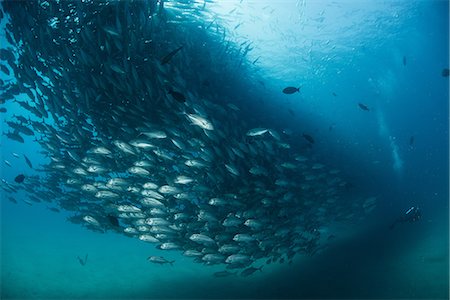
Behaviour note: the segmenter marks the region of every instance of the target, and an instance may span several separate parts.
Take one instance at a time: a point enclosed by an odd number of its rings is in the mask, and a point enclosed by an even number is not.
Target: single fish
[[[219,278],[226,277],[238,274],[235,272],[231,272],[224,270],[226,271],[219,271],[214,273],[213,276]]]
[[[241,272],[241,276],[246,277],[251,275],[257,271],[258,271],[258,270],[262,272],[262,270],[263,264],[262,266],[258,268],[252,267],[250,267],[246,269]]]
[[[450,71],[448,68],[444,68],[441,73],[443,77],[449,77]]]
[[[149,261],[156,264],[162,264],[160,265],[166,264],[170,264],[172,267],[175,260],[171,261],[168,260],[161,256],[150,256],[146,259]]]
[[[120,36],[121,34],[121,32],[117,29],[110,26],[107,26],[103,27],[103,30],[107,33],[113,36]]]
[[[81,265],[84,266],[86,264],[88,256],[88,255],[87,253],[84,259],[83,259],[78,256],[77,257],[78,260]]]
[[[10,75],[10,72],[8,68],[4,65],[0,64],[0,70],[7,75]]]
[[[363,110],[366,111],[370,111],[369,107],[364,104],[360,103],[358,103],[359,107]]]
[[[255,129],[250,129],[247,133],[246,135],[249,136],[259,136],[264,134],[269,131],[267,130],[269,129],[263,128],[253,128]]]
[[[406,66],[407,65],[407,61],[406,56],[403,56],[403,65]]]
[[[285,94],[293,94],[297,92],[300,92],[300,88],[302,87],[295,88],[297,87],[287,87],[285,88],[281,91]]]
[[[312,136],[308,134],[304,133],[302,135],[309,143],[314,144],[315,142]]]
[[[172,59],[174,55],[178,53],[183,47],[184,46],[180,46],[180,47],[172,51],[163,57],[160,61],[161,65],[167,64]]]
[[[30,160],[29,160],[25,154],[23,155],[27,164],[30,168],[34,168],[33,167]]]
[[[214,130],[214,126],[213,125],[210,121],[203,117],[195,114],[186,114],[186,115],[193,125],[195,125],[203,129],[208,130]]]
[[[22,136],[21,137],[18,131],[13,131],[15,132],[9,132],[5,134],[5,132],[4,135],[6,135],[9,139],[14,140],[21,143],[24,143],[24,140]]]
[[[7,109],[3,107],[1,108],[0,109],[0,113],[6,113],[7,111]]]
[[[111,225],[115,227],[119,227],[119,223],[118,219],[114,216],[110,214],[107,217],[108,220]]]
[[[181,103],[182,103],[186,102],[186,98],[182,93],[175,91],[172,89],[171,88],[168,92],[168,94],[169,94],[177,101]]]
[[[87,215],[88,216],[84,216],[83,219],[86,223],[96,226],[100,226],[100,224],[94,217]]]
[[[414,146],[415,138],[414,136],[411,136],[409,140],[409,146],[412,147]]]
[[[197,243],[207,245],[214,245],[215,243],[215,241],[209,237],[205,235],[201,234],[192,234],[189,239]]]
[[[25,178],[25,175],[21,174],[19,174],[19,175],[15,177],[14,181],[18,183],[23,183]]]

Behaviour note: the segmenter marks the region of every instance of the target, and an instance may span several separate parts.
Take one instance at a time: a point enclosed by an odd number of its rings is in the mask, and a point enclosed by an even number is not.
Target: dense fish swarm
[[[50,162],[34,167],[38,175],[18,175],[15,184],[2,180],[1,189],[12,194],[23,188],[29,192],[29,199],[34,202],[52,202],[54,212],[60,209],[73,212],[69,220],[100,232],[111,230],[151,243],[161,250],[177,250],[203,264],[223,264],[230,268],[246,268],[243,275],[247,276],[262,268],[251,267],[259,259],[291,261],[297,253],[312,255],[320,248],[320,228],[337,221],[351,220],[355,213],[371,211],[376,203],[374,197],[364,204],[341,197],[346,185],[338,170],[331,170],[307,157],[289,143],[287,135],[273,129],[249,126],[242,120],[239,102],[230,103],[231,92],[220,82],[213,83],[216,77],[234,83],[236,67],[243,73],[250,66],[240,48],[226,41],[226,31],[215,23],[203,5],[156,1],[96,1],[79,2],[63,1],[3,1],[1,17],[8,43],[1,49],[1,70],[8,79],[2,80],[2,103],[13,100],[32,117],[17,116],[7,123],[10,130],[4,135],[18,143],[23,143],[26,136],[34,136]],[[158,256],[148,258],[153,263],[173,263]],[[227,276],[234,273],[218,272],[215,276]],[[303,135],[313,144],[312,137]]]

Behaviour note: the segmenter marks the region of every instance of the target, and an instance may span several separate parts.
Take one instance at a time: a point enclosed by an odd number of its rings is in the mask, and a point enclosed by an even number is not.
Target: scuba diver
[[[397,224],[398,223],[413,222],[418,221],[421,217],[421,212],[418,206],[413,206],[407,210],[404,215],[403,215],[395,220],[389,227],[391,229],[393,229]]]

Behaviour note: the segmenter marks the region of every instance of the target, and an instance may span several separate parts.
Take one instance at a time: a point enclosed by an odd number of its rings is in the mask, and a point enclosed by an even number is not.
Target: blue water
[[[377,196],[377,206],[369,215],[355,216],[355,222],[328,228],[337,234],[334,242],[314,256],[297,256],[293,264],[273,264],[249,277],[214,278],[211,274],[224,268],[198,264],[176,252],[163,253],[165,257],[176,262],[174,266],[149,264],[146,259],[149,255],[162,255],[153,245],[113,233],[97,233],[66,221],[67,212],[54,213],[47,208],[48,203],[25,204],[26,195],[22,192],[13,196],[18,204],[8,201],[9,194],[1,191],[1,299],[37,299],[62,298],[66,299],[235,298],[357,298],[449,299],[449,78],[441,76],[442,68],[449,68],[449,5],[447,1],[400,1],[372,4],[368,1],[320,2],[316,3],[288,1],[261,4],[244,0],[225,8],[216,8],[238,43],[243,35],[256,43],[247,60],[253,61],[261,57],[251,69],[236,69],[226,88],[235,92],[248,92],[253,98],[235,100],[242,105],[242,115],[250,125],[293,131],[292,144],[305,149],[308,155],[331,167],[340,169],[352,187],[350,193]],[[14,157],[11,153],[26,154],[36,167],[49,161],[40,152],[39,145],[30,138],[21,144],[1,136],[1,178],[11,182],[18,173],[33,174],[23,159]],[[420,206],[423,218],[417,222],[399,225],[393,230],[388,229],[389,224],[412,206]],[[16,113],[24,113],[14,102],[2,104],[9,111],[1,114],[1,131],[7,132],[6,122]],[[287,95],[280,92],[287,85],[301,86],[301,94]],[[256,83],[249,92],[242,84],[253,76],[262,79],[264,85]],[[308,149],[302,133],[312,134],[315,140],[314,148]],[[80,265],[76,257],[89,256],[85,266]],[[250,16],[259,14],[266,19],[249,21]],[[357,103],[365,103],[371,111],[362,111]],[[410,137],[414,135],[414,143],[410,146]],[[4,160],[10,161],[12,167],[5,165]],[[240,26],[233,30],[242,20],[247,20]],[[236,6],[237,12],[228,14]]]

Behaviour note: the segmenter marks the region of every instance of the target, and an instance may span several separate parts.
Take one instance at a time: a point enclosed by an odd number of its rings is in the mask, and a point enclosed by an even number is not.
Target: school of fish
[[[236,78],[236,70],[244,74],[254,66],[244,58],[250,47],[234,45],[227,40],[227,33],[205,7],[208,2],[164,1],[2,1],[0,18],[7,43],[1,46],[1,105],[11,102],[28,113],[3,122],[8,130],[2,134],[21,147],[33,138],[49,161],[40,165],[26,158],[27,163],[37,174],[24,174],[11,183],[3,179],[0,185],[2,192],[12,195],[21,190],[27,191],[30,202],[45,202],[54,211],[64,210],[72,213],[68,220],[99,232],[113,231],[153,244],[162,251],[179,251],[197,262],[207,265],[221,264],[228,269],[243,269],[242,275],[247,276],[262,268],[256,264],[289,261],[297,255],[312,255],[322,247],[325,239],[319,229],[335,222],[350,222],[375,208],[376,198],[356,201],[345,196],[347,185],[340,172],[312,159],[291,141],[289,134],[278,129],[249,125],[238,101],[232,95],[250,79]],[[173,264],[161,256],[150,256],[148,261],[160,264]],[[215,276],[223,277],[233,273],[222,271]],[[313,137],[303,134],[310,143],[314,143]],[[283,92],[299,92],[298,87]]]

